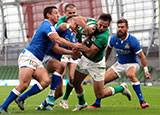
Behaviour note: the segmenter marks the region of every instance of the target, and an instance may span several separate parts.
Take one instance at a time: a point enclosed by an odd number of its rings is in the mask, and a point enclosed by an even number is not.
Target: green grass
[[[36,111],[35,109],[44,99],[47,96],[49,88],[48,88],[40,93],[27,99],[25,102],[24,107],[25,105],[25,110],[23,111],[19,110],[15,102],[14,102],[9,106],[8,111],[11,112],[12,115],[36,115],[34,114],[43,115],[159,115],[160,113],[160,85],[157,85],[153,86],[149,86],[151,87],[146,86],[142,86],[142,90],[144,95],[145,100],[150,104],[150,107],[146,109],[141,109],[137,98],[136,95],[131,86],[129,86],[129,88],[132,93],[132,101],[128,101],[126,97],[125,97],[121,94],[117,94],[111,97],[106,98],[102,100],[101,107],[102,108],[96,109],[86,109],[81,111],[75,112],[70,111],[74,108],[77,103],[77,98],[74,90],[70,96],[69,101],[69,107],[71,107],[67,110],[65,110],[58,106],[59,102],[60,102],[61,98],[55,101],[55,107],[53,107],[53,111]],[[85,92],[85,97],[88,104],[89,105],[93,104],[95,98],[92,85],[86,85],[84,86]],[[0,104],[2,104],[9,94],[10,92],[14,87],[5,86],[1,86],[0,89],[1,93],[0,94]]]

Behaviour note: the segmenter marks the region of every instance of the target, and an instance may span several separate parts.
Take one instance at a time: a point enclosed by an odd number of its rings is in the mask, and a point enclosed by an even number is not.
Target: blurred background
[[[148,61],[149,69],[150,73],[151,71],[152,78],[146,82],[142,66],[137,75],[138,79],[145,85],[147,83],[160,84],[160,49],[159,26],[159,0],[0,0],[0,60],[0,85],[3,80],[11,79],[13,80],[18,79],[18,71],[17,60],[20,53],[30,42],[34,33],[43,20],[43,9],[47,6],[56,5],[58,9],[60,17],[64,15],[64,6],[68,3],[73,3],[77,6],[78,14],[82,16],[95,18],[97,19],[99,14],[103,13],[111,13],[113,20],[110,27],[110,36],[116,33],[116,21],[121,18],[127,18],[129,25],[129,33],[130,33],[137,37],[140,43]],[[116,54],[114,50],[110,57],[108,62],[108,66],[112,65],[116,60]],[[128,80],[124,77],[121,81],[119,80],[115,81],[118,82],[127,81]]]

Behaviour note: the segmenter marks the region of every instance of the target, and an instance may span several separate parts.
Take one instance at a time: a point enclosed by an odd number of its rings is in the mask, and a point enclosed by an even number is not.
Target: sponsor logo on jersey
[[[52,32],[56,32],[55,28],[53,27],[55,26],[50,26],[50,27],[52,31]]]
[[[91,38],[91,41],[95,41],[96,39],[95,35],[94,37],[93,35]]]

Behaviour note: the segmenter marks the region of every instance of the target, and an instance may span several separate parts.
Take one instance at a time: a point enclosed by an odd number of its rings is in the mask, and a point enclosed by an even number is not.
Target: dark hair
[[[125,23],[128,28],[128,21],[125,19],[120,19],[117,21],[117,25],[120,23]]]
[[[52,10],[53,9],[57,9],[57,7],[55,6],[48,6],[50,7],[46,7],[43,12],[43,15],[45,19],[49,18],[47,17],[47,13],[51,14]]]
[[[109,21],[109,24],[112,20],[112,18],[110,14],[103,13],[99,16],[98,21],[100,19],[105,21]]]
[[[70,3],[66,5],[64,9],[66,12],[67,8],[74,8],[75,6],[75,8],[77,7],[73,4]]]

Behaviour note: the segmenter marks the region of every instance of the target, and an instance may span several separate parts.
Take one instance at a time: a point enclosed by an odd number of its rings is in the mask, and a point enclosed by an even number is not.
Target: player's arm
[[[79,43],[72,43],[62,38],[55,32],[50,34],[49,33],[49,38],[53,41],[61,45],[65,46],[70,47],[84,51],[85,51],[85,48]]]
[[[52,51],[58,54],[63,55],[61,54],[69,55],[73,55],[75,53],[71,50],[68,50],[59,46],[56,42],[51,49],[52,49]]]
[[[83,44],[83,47],[87,47],[85,49],[87,50],[85,52],[88,57],[94,57],[95,56],[97,52],[99,52],[100,49],[94,44],[93,43],[89,49],[86,45]]]
[[[70,24],[66,23],[61,23],[58,27],[58,31],[62,32],[66,31],[70,28]]]
[[[144,51],[140,51],[137,55],[140,60],[142,65],[144,68],[146,78],[149,79],[151,76],[149,72],[148,73],[148,68],[147,61],[143,52]]]
[[[86,30],[86,34],[89,35],[91,35],[94,31],[95,28],[93,27],[88,26],[87,23],[87,18],[85,17],[73,17],[74,20],[76,24],[80,26]]]
[[[105,61],[107,62],[109,56],[112,50],[112,48],[108,46],[107,46],[105,54]]]

